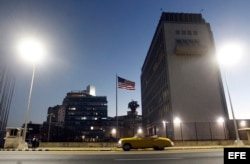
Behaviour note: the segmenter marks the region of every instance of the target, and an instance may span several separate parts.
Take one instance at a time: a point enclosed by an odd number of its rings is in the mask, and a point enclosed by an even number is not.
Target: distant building
[[[199,140],[222,139],[226,139],[230,138],[227,125],[228,121],[228,114],[221,76],[219,67],[216,61],[215,50],[215,45],[212,32],[209,24],[203,19],[201,14],[175,13],[163,12],[160,19],[146,57],[141,70],[141,86],[143,123],[148,134],[166,136],[176,140]],[[219,122],[216,120],[222,120]]]
[[[144,136],[142,122],[142,117],[140,114],[139,116],[137,111],[135,112],[128,111],[127,114],[128,115],[118,116],[118,125],[117,137],[120,138],[127,137],[131,137],[139,134],[140,135]],[[116,117],[114,119],[114,124],[115,126]]]
[[[53,107],[49,107],[48,110],[47,120],[44,125],[44,129],[45,133],[50,134],[50,141],[83,141],[99,141],[104,140],[107,135],[108,137],[110,133],[107,128],[111,127],[113,123],[112,119],[107,116],[108,111],[107,110],[107,100],[106,96],[95,96],[95,87],[89,85],[86,90],[72,91],[67,93],[67,94],[63,101],[62,105],[57,105]]]
[[[3,55],[1,51],[0,54],[0,147],[3,146],[3,142],[2,142],[6,132],[6,127],[8,119],[10,107],[12,99],[15,83],[15,79],[13,73],[10,68],[8,64],[8,61],[4,53]]]
[[[95,96],[96,96],[96,90],[94,86],[90,85],[87,86],[87,91],[90,95]]]
[[[50,121],[50,123],[58,126],[62,126],[64,122],[65,118],[65,107],[62,105],[57,105],[53,107],[49,107],[48,109],[47,116],[47,121],[45,122],[49,123]]]
[[[86,90],[72,91],[67,93],[67,94],[63,101],[62,105],[57,105],[53,107],[48,108],[47,116],[47,120],[43,124],[41,141],[92,141],[90,142],[99,141],[114,141],[118,138],[123,137],[130,137],[138,133],[142,134],[142,116],[136,112],[128,111],[127,115],[123,116],[118,116],[118,121],[119,123],[118,130],[116,129],[117,121],[116,117],[108,117],[108,102],[106,96],[95,96],[95,86],[88,85]]]
[[[35,136],[40,139],[41,138],[41,134],[42,124],[37,124],[30,122],[28,123],[27,124],[27,128],[26,141],[29,141],[27,142],[31,141],[31,139]],[[23,129],[24,127],[24,123],[22,127]]]
[[[104,96],[93,96],[86,92],[80,91],[74,91],[67,93],[67,95],[64,99],[62,105],[65,106],[65,116],[64,127],[65,127],[71,130],[73,135],[74,136],[70,135],[67,137],[79,137],[81,141],[83,139],[98,140],[104,137],[104,133],[102,128],[103,124],[102,125],[103,121],[107,119],[107,98]]]
[[[57,105],[53,107],[49,107],[47,113],[47,119],[43,124],[41,132],[41,141],[66,141],[65,139],[65,135],[67,132],[64,127],[65,113],[65,107],[62,105]]]

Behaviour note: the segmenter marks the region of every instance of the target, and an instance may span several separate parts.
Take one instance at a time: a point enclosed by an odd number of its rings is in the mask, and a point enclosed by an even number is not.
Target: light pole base
[[[23,150],[28,149],[28,144],[26,142],[22,141],[20,141],[18,145],[17,149],[19,149]]]
[[[241,140],[235,140],[234,143],[234,145],[238,147],[242,147],[245,146],[244,142]]]

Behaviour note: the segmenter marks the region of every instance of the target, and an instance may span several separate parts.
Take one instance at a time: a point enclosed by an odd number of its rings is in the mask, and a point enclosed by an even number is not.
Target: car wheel
[[[154,150],[164,150],[164,147],[159,146],[155,146],[154,148],[153,146]]]
[[[129,151],[131,149],[131,145],[126,143],[125,145],[124,143],[123,150],[125,151]]]
[[[164,150],[164,147],[158,147],[158,150]]]
[[[159,150],[158,147],[154,147],[153,146],[154,150]]]

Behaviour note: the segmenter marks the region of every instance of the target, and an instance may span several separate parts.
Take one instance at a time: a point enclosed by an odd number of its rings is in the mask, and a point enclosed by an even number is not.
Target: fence
[[[226,127],[224,122],[220,123],[214,122],[202,122],[196,123],[198,122],[194,122],[192,123],[180,123],[176,124],[176,123],[172,125],[173,129],[173,136],[174,140],[220,140],[229,139],[230,137],[228,129]]]
[[[176,141],[189,141],[216,140],[232,140],[236,139],[235,131],[235,127],[234,126],[233,121],[229,120],[228,122],[191,122],[171,123],[167,123],[163,125],[163,130],[161,131],[159,127],[158,130],[159,130],[158,134],[169,137]],[[239,133],[240,139],[247,140],[247,132],[245,131],[238,131]],[[238,121],[238,128],[242,128]]]

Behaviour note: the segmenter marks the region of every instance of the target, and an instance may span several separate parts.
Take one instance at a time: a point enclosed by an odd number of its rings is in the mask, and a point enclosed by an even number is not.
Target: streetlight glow
[[[142,132],[143,132],[141,128],[138,128],[137,132],[138,134],[142,134]]]
[[[181,119],[178,117],[176,117],[173,122],[179,124],[181,123]]]
[[[234,64],[236,64],[242,57],[243,52],[243,48],[242,44],[241,44],[234,42],[230,42],[228,43],[223,45],[219,50],[217,56],[219,63],[226,66]]]
[[[114,127],[111,131],[111,133],[112,137],[116,136],[117,133],[115,128]]]
[[[218,123],[224,123],[224,118],[223,117],[219,117],[217,120]]]
[[[17,50],[23,59],[27,60],[25,61],[36,62],[41,61],[45,53],[44,45],[39,40],[32,38],[27,38],[20,41],[18,45]]]
[[[240,126],[242,127],[246,127],[246,120],[245,122],[244,120],[240,122]]]

